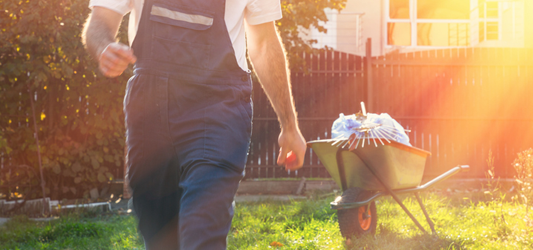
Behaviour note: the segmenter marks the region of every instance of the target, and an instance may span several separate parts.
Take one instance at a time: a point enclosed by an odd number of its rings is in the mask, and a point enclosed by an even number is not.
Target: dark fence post
[[[372,42],[371,38],[367,38],[366,47],[366,56],[365,54],[366,70],[367,86],[367,90],[366,109],[372,112],[374,107],[373,102],[374,102],[373,83],[372,61]]]

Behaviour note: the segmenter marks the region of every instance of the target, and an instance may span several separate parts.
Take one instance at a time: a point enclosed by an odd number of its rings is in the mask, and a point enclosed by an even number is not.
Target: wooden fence
[[[410,136],[413,145],[432,152],[426,170],[426,175],[434,176],[458,164],[470,164],[473,170],[463,176],[476,177],[483,177],[486,170],[489,151],[493,152],[496,175],[512,178],[515,174],[511,164],[518,152],[533,146],[533,103],[530,95],[533,91],[533,50],[527,49],[462,48],[458,49],[435,50],[404,54],[392,53],[384,57],[372,58],[371,62],[374,79],[371,108],[373,112],[388,112],[403,125],[413,130]]]
[[[291,76],[293,92],[301,130],[306,140],[323,139],[330,138],[331,123],[338,117],[339,113],[351,114],[359,110],[359,102],[366,99],[366,80],[364,70],[364,62],[362,57],[334,51],[322,51],[315,54],[309,54],[301,55],[305,60],[308,67],[308,72],[292,72]],[[254,90],[253,94],[254,110],[252,141],[246,171],[246,178],[256,178],[311,177],[330,177],[325,169],[320,163],[317,156],[311,151],[307,152],[303,169],[295,172],[286,172],[283,167],[276,166],[276,161],[279,149],[277,145],[277,140],[280,130],[276,115],[270,105],[269,101],[258,83],[254,83]]]
[[[469,164],[473,170],[457,177],[484,178],[489,151],[493,153],[497,176],[511,179],[515,173],[511,165],[518,152],[533,146],[533,49],[455,48],[440,50],[432,50],[410,53],[391,53],[382,57],[361,57],[334,51],[323,51],[313,55],[303,55],[309,67],[309,72],[293,72],[291,78],[301,128],[306,140],[330,138],[331,125],[339,113],[352,114],[360,110],[359,101],[366,101],[369,113],[388,113],[405,127],[412,130],[409,134],[412,145],[432,152],[426,167],[426,177],[433,177],[459,164]],[[279,126],[275,115],[259,84],[254,84],[254,130],[246,173],[246,178],[313,177],[329,177],[312,151],[307,152],[304,166],[300,171],[288,173],[275,165],[278,150],[277,141]]]

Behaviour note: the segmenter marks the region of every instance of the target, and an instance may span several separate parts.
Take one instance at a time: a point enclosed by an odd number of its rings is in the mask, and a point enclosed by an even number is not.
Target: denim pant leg
[[[226,238],[229,231],[234,212],[234,197],[238,187],[239,182],[242,178],[242,172],[238,172],[231,169],[222,168],[213,162],[202,160],[198,160],[188,167],[187,176],[181,179],[180,187],[184,190],[180,202],[179,228],[180,236],[180,249],[208,249],[219,250],[226,249]]]
[[[135,212],[138,218],[139,225],[139,229],[143,237],[145,244],[146,250],[159,249],[179,249],[178,217],[179,206],[178,202],[181,196],[181,191],[178,190],[160,197],[155,197],[149,192],[134,195],[133,202]]]
[[[174,242],[168,243],[176,248],[178,244],[177,230],[173,233],[168,230],[173,228],[170,224],[174,221],[174,228],[177,228],[177,222],[181,192],[179,188],[179,166],[176,161],[168,124],[168,77],[145,74],[135,74],[128,83],[124,103],[124,108],[126,120],[126,141],[128,148],[126,160],[128,167],[128,176],[133,192],[132,196],[135,213],[138,219],[139,229],[146,243],[158,241],[167,236],[169,231]]]
[[[251,104],[248,98],[251,90],[248,86],[217,85],[209,86],[169,78],[168,76],[142,75],[133,77],[128,86],[125,102],[127,133],[129,174],[132,187],[134,208],[139,220],[139,229],[148,245],[153,245],[165,241],[164,249],[173,249],[175,245],[180,245],[182,249],[226,249],[226,235],[230,228],[233,215],[233,201],[239,182],[242,178],[250,141],[251,123]]]
[[[250,93],[251,89],[246,86],[208,86],[188,83],[181,80],[179,85],[173,83],[169,85],[170,92],[177,97],[170,100],[171,106],[180,107],[188,112],[180,113],[180,109],[170,110],[170,127],[180,165],[180,177],[179,186],[182,191],[179,216],[180,249],[204,249],[221,250],[226,249],[226,238],[231,226],[231,222],[233,217],[234,197],[240,181],[243,177],[245,162],[250,141],[251,123],[251,103],[244,96]]]

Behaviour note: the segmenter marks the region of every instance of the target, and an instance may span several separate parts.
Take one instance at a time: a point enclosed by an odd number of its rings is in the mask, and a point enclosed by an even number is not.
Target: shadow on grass
[[[347,249],[356,250],[362,249],[367,250],[390,249],[400,250],[407,249],[425,249],[432,250],[437,249],[452,250],[467,249],[460,241],[449,239],[442,235],[436,236],[429,234],[423,234],[409,237],[393,232],[388,229],[383,227],[380,224],[380,232],[375,235],[366,235],[359,237],[355,237],[347,241],[348,245]]]

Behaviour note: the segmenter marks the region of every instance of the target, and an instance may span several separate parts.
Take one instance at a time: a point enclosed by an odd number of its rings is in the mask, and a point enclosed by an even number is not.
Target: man
[[[296,170],[302,166],[306,148],[305,141],[299,130],[291,93],[285,56],[274,23],[281,15],[279,0],[143,0],[91,0],[93,10],[84,30],[84,41],[89,51],[98,60],[100,72],[109,77],[119,76],[131,63],[135,63],[133,76],[128,82],[124,104],[126,127],[128,178],[133,191],[133,205],[147,249],[225,249],[227,236],[233,215],[233,200],[239,182],[242,178],[251,134],[251,80],[245,57],[246,47],[255,70],[278,116],[282,128],[278,141],[281,149],[277,164],[284,165],[290,151],[296,159],[286,164],[286,169]],[[131,10],[129,33],[131,48],[114,41],[122,16]]]

